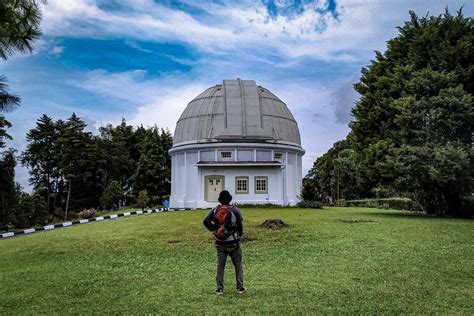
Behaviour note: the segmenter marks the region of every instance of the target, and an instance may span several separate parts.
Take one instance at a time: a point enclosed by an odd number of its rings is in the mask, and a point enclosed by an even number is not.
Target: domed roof
[[[189,103],[177,122],[174,137],[174,146],[192,143],[201,143],[221,141],[260,142],[270,142],[285,143],[301,147],[300,135],[297,123],[285,103],[267,89],[256,85],[254,80],[224,80],[223,83],[209,88],[195,98]]]

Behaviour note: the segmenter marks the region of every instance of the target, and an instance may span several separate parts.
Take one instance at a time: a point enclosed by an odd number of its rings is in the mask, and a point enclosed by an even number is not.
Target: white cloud
[[[205,52],[220,53],[235,51],[242,49],[258,50],[259,47],[275,50],[289,57],[311,56],[327,60],[354,58],[349,50],[363,47],[373,35],[373,29],[364,7],[360,5],[347,4],[342,13],[343,17],[338,21],[329,13],[318,13],[314,7],[307,8],[301,15],[291,19],[281,16],[270,18],[265,6],[259,2],[252,2],[248,5],[223,5],[211,4],[201,5],[201,8],[207,9],[210,17],[202,21],[182,11],[165,7],[150,0],[132,1],[123,1],[121,5],[127,5],[130,9],[125,13],[118,11],[104,11],[92,0],[50,0],[44,11],[43,29],[45,34],[49,36],[98,37],[126,37],[144,40],[161,41],[181,41],[192,45]],[[359,25],[355,30],[354,25]]]
[[[118,101],[127,104],[130,108],[131,116],[127,117],[128,123],[137,126],[142,125],[146,127],[157,125],[159,127],[169,128],[172,132],[181,113],[189,102],[204,90],[208,86],[203,83],[197,83],[189,81],[183,81],[182,75],[171,75],[160,78],[146,79],[146,72],[142,70],[129,71],[118,73],[110,73],[103,70],[89,72],[86,77],[79,80],[70,81],[71,83],[90,92],[109,98],[111,103]],[[109,120],[102,115],[98,123],[102,124],[111,122],[115,122],[119,119],[116,115],[112,115]]]
[[[54,46],[51,51],[52,54],[58,55],[62,53],[64,49],[64,46]]]

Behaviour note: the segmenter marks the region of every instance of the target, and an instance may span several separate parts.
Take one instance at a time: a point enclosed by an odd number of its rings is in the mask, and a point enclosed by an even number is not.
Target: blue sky
[[[310,168],[315,158],[323,154],[336,141],[345,137],[349,130],[350,110],[358,96],[352,88],[360,74],[361,67],[367,65],[374,56],[374,50],[384,50],[386,41],[396,35],[396,27],[408,19],[408,11],[413,10],[420,15],[442,13],[447,5],[454,13],[463,3],[465,16],[473,16],[474,4],[466,1],[372,0],[320,1],[298,0],[227,1],[189,0],[176,1],[128,0],[49,0],[43,8],[42,37],[37,43],[33,54],[18,55],[1,64],[0,72],[8,77],[11,91],[22,96],[22,107],[6,115],[14,125],[10,132],[15,139],[8,144],[21,152],[25,147],[25,134],[44,112],[54,118],[67,118],[73,111],[89,123],[89,130],[93,132],[107,123],[118,123],[123,116],[133,125],[168,127],[172,132],[180,114],[188,102],[209,86],[234,78],[253,79],[273,92],[285,101],[298,121],[306,154],[303,160],[304,173]],[[26,188],[28,175],[24,168],[17,167],[17,180]]]

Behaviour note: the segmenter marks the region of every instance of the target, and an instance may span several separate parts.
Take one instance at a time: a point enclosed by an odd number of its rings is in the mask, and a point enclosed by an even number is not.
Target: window
[[[232,152],[230,151],[222,151],[221,153],[220,151],[221,160],[224,161],[228,161],[232,160]]]
[[[258,194],[263,194],[268,193],[268,177],[265,177],[261,176],[259,177],[255,177],[255,193]]]
[[[235,193],[238,194],[245,194],[249,193],[249,178],[247,177],[239,176],[241,177],[236,177],[235,188]]]
[[[275,161],[279,161],[281,162],[283,157],[283,153],[277,152],[275,153],[274,154],[274,159]]]

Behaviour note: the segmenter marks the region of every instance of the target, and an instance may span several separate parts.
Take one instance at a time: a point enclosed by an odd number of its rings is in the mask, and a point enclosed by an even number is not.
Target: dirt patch
[[[251,242],[255,240],[255,239],[252,235],[246,234],[244,233],[242,237],[241,238],[242,243],[249,242]]]
[[[340,222],[353,224],[362,223],[375,223],[379,221],[368,219],[349,219],[347,220],[339,220]]]
[[[268,219],[258,226],[265,228],[272,229],[285,227],[289,227],[289,225],[285,223],[280,219]]]

